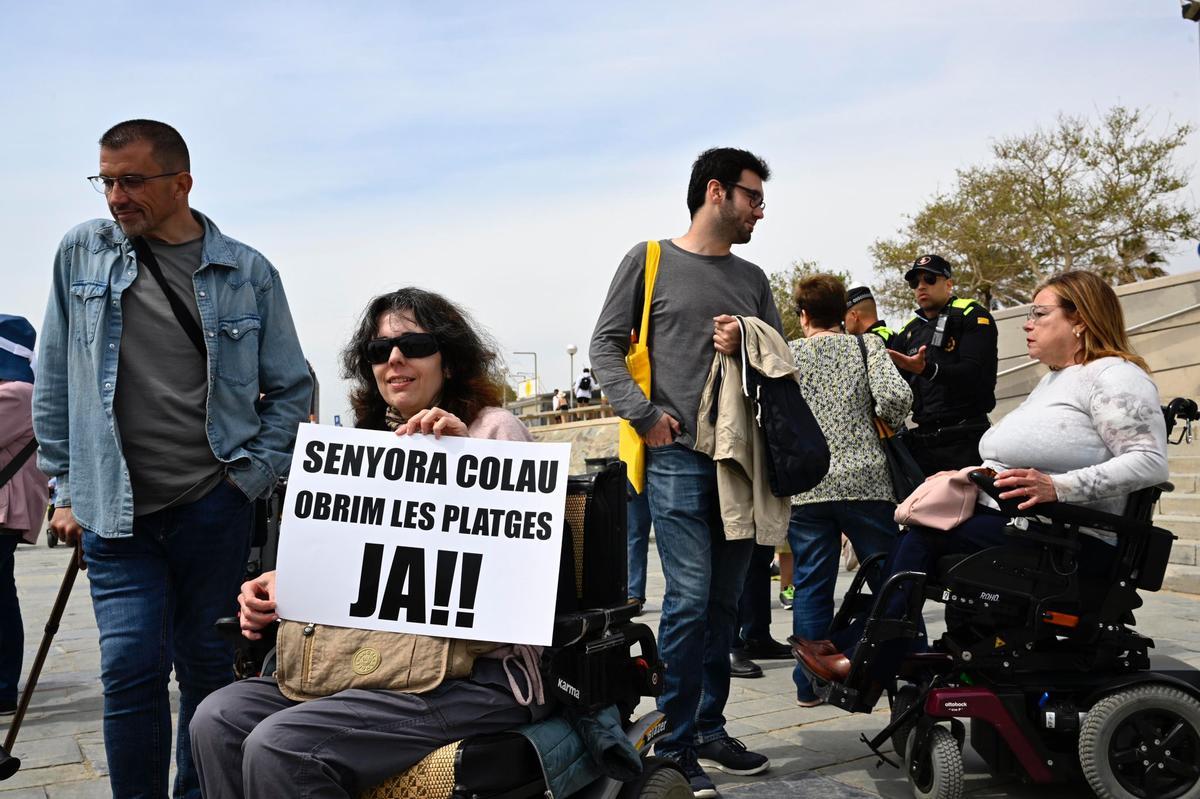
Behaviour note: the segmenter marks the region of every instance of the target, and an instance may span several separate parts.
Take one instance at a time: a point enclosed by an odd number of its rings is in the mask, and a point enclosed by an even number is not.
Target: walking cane
[[[6,780],[14,775],[20,768],[20,759],[11,754],[21,724],[24,717],[54,636],[57,631],[79,569],[86,569],[82,554],[81,543],[77,541],[49,618],[45,626],[43,637],[13,719],[9,728],[3,745],[0,749],[0,781]]]

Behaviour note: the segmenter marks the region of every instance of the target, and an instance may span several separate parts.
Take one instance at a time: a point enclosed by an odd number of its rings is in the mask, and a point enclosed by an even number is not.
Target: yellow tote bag
[[[641,320],[636,339],[632,340],[625,360],[626,366],[632,378],[648,399],[650,395],[651,383],[650,354],[646,343],[648,339],[651,301],[660,258],[660,246],[657,240],[647,241],[644,278],[645,289]],[[619,423],[619,457],[626,465],[628,478],[635,491],[640,494],[644,490],[645,478],[645,446],[642,438],[627,420],[621,419]]]

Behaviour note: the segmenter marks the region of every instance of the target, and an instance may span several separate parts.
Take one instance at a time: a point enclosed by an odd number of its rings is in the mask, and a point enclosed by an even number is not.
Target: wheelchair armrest
[[[1155,529],[1152,524],[1140,520],[1108,513],[1077,505],[1059,502],[1040,503],[1023,510],[1017,508],[1018,502],[999,499],[1000,490],[994,485],[994,477],[982,471],[974,471],[969,474],[970,479],[984,492],[999,504],[1002,512],[1014,517],[1039,517],[1064,524],[1102,529],[1122,535],[1131,534],[1146,534]],[[1168,490],[1172,488],[1168,482],[1164,487]]]
[[[631,622],[640,607],[636,604],[623,604],[612,608],[593,609],[559,613],[555,615],[552,638],[552,646],[563,647],[579,641],[596,637],[611,627]]]
[[[241,634],[240,623],[237,616],[220,617],[214,624],[214,627],[221,638],[228,644],[239,650],[247,648],[252,642]]]
[[[995,486],[995,473],[989,469],[979,469],[969,473],[968,477],[979,489],[990,497],[997,505],[1002,513],[1012,516],[1028,515],[1018,509],[1019,500],[1010,499],[1006,500],[1000,498],[1000,489]]]

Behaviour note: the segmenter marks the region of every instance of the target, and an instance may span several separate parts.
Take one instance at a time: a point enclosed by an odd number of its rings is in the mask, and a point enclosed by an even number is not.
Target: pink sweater
[[[29,458],[14,477],[0,489],[0,530],[19,532],[27,543],[36,544],[48,498],[47,478],[36,466],[36,454]],[[31,405],[33,390],[32,384],[19,381],[0,382],[0,467],[9,463],[33,437]]]
[[[532,437],[526,427],[510,412],[500,407],[488,407],[481,410],[474,421],[468,427],[468,437],[473,438],[516,441],[533,441]]]

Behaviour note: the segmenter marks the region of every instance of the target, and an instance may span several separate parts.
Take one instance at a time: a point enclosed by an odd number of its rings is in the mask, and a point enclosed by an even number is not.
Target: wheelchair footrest
[[[863,690],[837,683],[823,683],[815,686],[815,693],[828,704],[850,712],[861,713],[871,713],[881,693],[877,685],[869,686]]]

